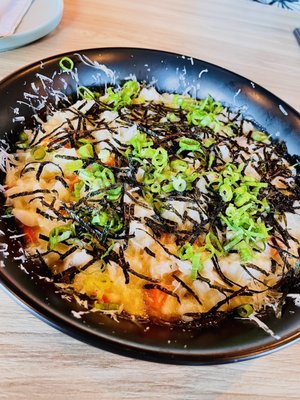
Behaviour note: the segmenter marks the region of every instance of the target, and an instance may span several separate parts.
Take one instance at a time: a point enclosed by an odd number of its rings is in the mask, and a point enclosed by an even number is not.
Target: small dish
[[[60,22],[63,14],[63,0],[54,0],[50,1],[44,0],[35,0],[30,7],[28,11],[25,15],[17,29],[13,35],[0,38],[0,52],[6,51],[20,47],[39,39],[54,30]]]

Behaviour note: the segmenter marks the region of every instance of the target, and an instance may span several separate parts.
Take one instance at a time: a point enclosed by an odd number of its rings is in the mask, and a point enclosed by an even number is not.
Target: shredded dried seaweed
[[[29,200],[37,202],[36,213],[47,220],[71,223],[77,238],[61,241],[67,247],[65,252],[53,251],[61,262],[79,249],[85,248],[92,259],[80,268],[72,266],[59,273],[52,273],[44,259],[51,251],[41,253],[38,249],[30,257],[37,260],[46,276],[52,276],[54,282],[72,284],[76,275],[100,261],[107,264],[111,261],[117,264],[123,272],[125,284],[130,284],[131,275],[146,282],[142,284],[145,290],[156,289],[175,298],[180,305],[181,300],[178,294],[166,288],[163,279],[156,279],[132,268],[125,255],[129,241],[136,233],[130,234],[130,225],[133,221],[141,222],[141,217],[135,216],[135,208],[140,207],[147,212],[152,210],[152,215],[144,217],[145,229],[138,228],[151,238],[169,257],[179,260],[178,254],[173,253],[163,241],[165,235],[171,235],[178,247],[186,243],[203,245],[204,238],[210,231],[224,244],[227,236],[220,216],[226,213],[227,203],[211,186],[206,172],[218,174],[228,163],[221,151],[226,151],[231,162],[236,166],[243,165],[242,174],[250,164],[260,176],[260,181],[269,185],[257,197],[258,202],[265,198],[271,208],[269,213],[262,212],[258,217],[263,219],[270,232],[270,247],[278,252],[280,261],[271,258],[271,273],[281,268],[282,276],[277,284],[271,287],[255,276],[251,269],[267,277],[271,274],[251,261],[242,263],[241,268],[256,282],[282,295],[277,307],[277,316],[281,315],[286,296],[291,290],[300,291],[299,271],[292,266],[291,260],[299,260],[299,254],[293,254],[290,250],[290,241],[298,243],[280,219],[286,213],[297,213],[300,198],[299,157],[290,155],[284,142],[270,140],[265,143],[256,143],[256,161],[252,162],[251,150],[239,143],[238,136],[245,136],[248,145],[253,145],[252,130],[245,134],[243,130],[244,121],[238,113],[230,117],[230,111],[223,111],[223,117],[227,118],[232,132],[228,137],[222,130],[216,135],[213,128],[206,126],[195,126],[186,122],[186,112],[180,108],[174,108],[161,103],[150,102],[131,104],[117,110],[117,116],[113,122],[124,128],[134,125],[152,141],[153,149],[164,148],[170,159],[179,160],[185,159],[206,182],[206,191],[202,192],[195,183],[191,189],[157,194],[149,192],[148,187],[138,178],[139,160],[130,154],[130,145],[117,139],[100,141],[93,136],[95,132],[107,131],[117,136],[119,132],[115,125],[104,120],[100,114],[105,111],[115,111],[111,105],[96,99],[94,105],[85,113],[81,110],[88,104],[84,101],[78,109],[70,106],[62,110],[74,115],[46,134],[41,125],[34,130],[29,149],[46,142],[47,154],[67,146],[78,150],[79,139],[89,139],[92,143],[93,154],[89,158],[58,154],[57,158],[72,162],[81,161],[84,169],[96,165],[108,169],[107,164],[98,158],[95,150],[98,143],[105,143],[114,157],[115,163],[109,167],[115,178],[115,182],[105,187],[91,190],[78,200],[56,207],[55,199],[58,194],[56,190],[40,189],[10,194],[10,199],[39,195]],[[222,284],[212,283],[201,271],[197,272],[196,279],[207,284],[210,288],[218,291],[225,297],[206,312],[184,314],[187,320],[156,321],[153,316],[154,323],[197,328],[216,325],[231,313],[219,310],[237,296],[250,297],[264,290],[252,290],[229,278],[222,269],[217,256],[213,254],[211,258],[214,269]],[[69,188],[67,178],[59,164],[51,161],[35,161],[24,164],[20,177],[35,170],[36,181],[42,180],[45,167],[50,164],[58,170],[55,178],[65,188]],[[109,210],[111,219],[113,211],[118,213],[122,227],[116,232],[112,232],[109,223],[103,226],[91,223],[91,215],[100,209]],[[184,280],[180,271],[169,273],[201,307],[204,301]],[[199,142],[199,149],[194,154],[184,149],[178,157],[182,137]],[[119,198],[111,203],[107,198],[107,191],[116,189],[121,185],[122,189]],[[193,204],[182,215],[176,208],[175,201]],[[158,256],[146,245],[143,251],[154,259]],[[163,216],[166,211],[173,214],[180,222],[175,222]],[[84,297],[89,307],[93,307],[94,299]],[[115,243],[119,244],[118,250],[106,250]],[[40,239],[48,243],[49,236],[40,234]],[[53,195],[53,202],[46,201],[44,195]],[[276,177],[283,187],[277,187],[273,181]],[[175,114],[175,122],[168,119],[169,113]],[[292,171],[291,165],[296,165],[296,173]],[[147,168],[150,161],[143,160]],[[161,187],[168,182],[162,180]],[[180,228],[180,224],[185,224],[186,228]]]

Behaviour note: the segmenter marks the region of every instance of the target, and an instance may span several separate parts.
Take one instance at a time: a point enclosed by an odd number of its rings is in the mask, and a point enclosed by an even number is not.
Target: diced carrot
[[[74,186],[76,182],[77,184],[80,180],[79,177],[75,174],[72,175],[68,177],[69,183],[69,187],[70,191],[74,191]]]
[[[281,258],[277,249],[272,247],[270,249],[270,257],[277,261],[280,261]],[[281,242],[280,242],[275,239],[275,244],[273,240],[272,239],[272,244],[278,246],[280,248],[282,248],[282,246]]]
[[[106,160],[105,165],[111,166],[115,166],[116,162],[115,161],[115,155],[111,153],[108,159]]]
[[[33,227],[25,225],[23,225],[23,231],[25,235],[25,239],[28,244],[32,244],[37,243],[39,235],[39,227],[37,226],[33,226]]]
[[[41,142],[42,147],[43,146],[47,146],[49,144],[50,140],[50,138],[48,137],[45,138],[44,137],[42,141]]]
[[[164,245],[170,244],[175,242],[174,237],[175,236],[169,233],[162,233],[160,237],[160,241],[164,244],[166,244]]]
[[[168,294],[163,292],[158,289],[154,288],[146,291],[145,302],[147,307],[155,311],[160,311],[165,302],[167,298]]]
[[[278,250],[274,248],[271,248],[270,250],[270,254],[271,258],[277,259],[275,258],[279,256]]]
[[[103,295],[102,298],[102,302],[107,303],[111,302],[110,301],[109,298],[105,295]]]
[[[70,149],[71,148],[71,144],[69,142],[67,143],[62,147]]]

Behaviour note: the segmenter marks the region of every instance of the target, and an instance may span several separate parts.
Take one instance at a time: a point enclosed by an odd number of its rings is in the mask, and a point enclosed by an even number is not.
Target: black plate
[[[63,98],[61,91],[68,96],[75,95],[77,84],[76,77],[79,77],[79,86],[96,87],[105,83],[120,82],[131,74],[135,74],[139,81],[154,82],[160,92],[181,92],[188,91],[200,98],[210,95],[225,104],[230,104],[243,111],[243,115],[253,119],[275,137],[286,140],[290,154],[299,154],[300,132],[300,123],[299,114],[284,102],[258,85],[236,74],[206,62],[175,54],[145,49],[109,48],[105,49],[93,49],[51,57],[26,67],[12,74],[0,83],[0,135],[13,142],[23,127],[32,125],[34,109],[43,115],[46,103],[55,103]],[[0,280],[3,286],[17,299],[39,317],[67,334],[96,346],[118,353],[162,362],[199,364],[225,362],[247,359],[270,352],[300,338],[300,308],[296,307],[292,301],[288,301],[282,319],[276,319],[271,313],[265,316],[262,320],[281,338],[277,340],[248,320],[228,319],[215,328],[195,331],[187,331],[156,326],[142,327],[124,320],[118,323],[106,316],[96,313],[91,313],[78,318],[78,306],[68,302],[55,292],[51,283],[31,272],[27,273],[20,267],[22,260],[21,239],[10,239],[11,231],[17,232],[13,222],[4,218],[0,222],[0,229],[6,233],[5,237],[1,237],[1,242],[7,243],[9,255],[1,254],[5,267],[0,269]],[[69,56],[75,63],[77,74],[61,72],[58,65],[62,56]],[[100,65],[104,65],[116,72],[112,78]]]

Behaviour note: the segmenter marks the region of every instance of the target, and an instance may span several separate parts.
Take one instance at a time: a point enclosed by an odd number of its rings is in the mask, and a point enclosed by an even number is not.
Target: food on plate
[[[20,224],[24,234],[28,258],[39,265],[65,294],[73,296],[89,309],[144,321],[201,326],[209,321],[216,322],[222,317],[231,314],[246,317],[269,306],[273,307],[279,316],[287,292],[286,288],[299,266],[299,190],[296,158],[288,154],[285,144],[274,140],[264,131],[209,96],[198,101],[187,94],[158,93],[154,87],[128,79],[122,86],[101,88],[96,91],[80,86],[78,90],[79,100],[61,109],[53,109],[44,121],[38,120],[37,128],[24,130],[18,138],[15,155],[10,155],[6,173],[5,192],[7,209]],[[72,65],[65,60],[61,65],[72,70]]]

